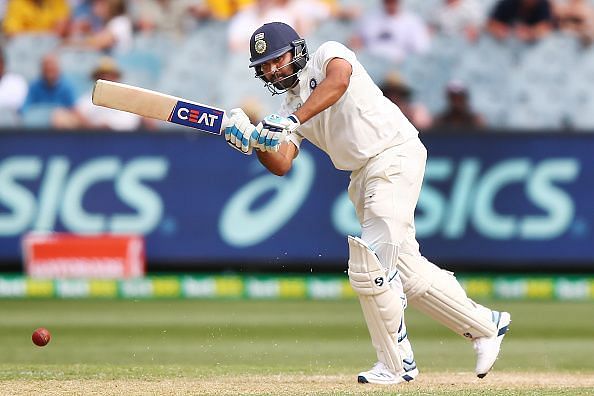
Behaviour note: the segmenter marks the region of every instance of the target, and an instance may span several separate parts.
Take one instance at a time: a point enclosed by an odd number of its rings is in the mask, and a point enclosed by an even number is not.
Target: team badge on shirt
[[[311,78],[309,82],[309,86],[312,91],[317,87],[317,82],[315,78]]]
[[[255,39],[254,48],[257,53],[260,54],[264,53],[266,51],[267,45],[265,41],[264,40],[264,33],[262,32],[258,34],[257,34],[254,39]]]

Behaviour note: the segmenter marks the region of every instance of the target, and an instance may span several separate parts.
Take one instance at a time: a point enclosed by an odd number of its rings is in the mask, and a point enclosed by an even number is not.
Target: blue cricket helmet
[[[293,61],[291,62],[295,68],[295,73],[304,68],[309,58],[306,43],[291,26],[281,22],[273,22],[265,24],[256,30],[252,35],[250,39],[250,63],[249,67],[253,67],[256,73],[256,77],[263,79],[265,83],[270,84],[263,76],[261,70],[261,65],[289,51],[293,51]]]
[[[281,22],[273,22],[265,24],[256,30],[252,35],[250,41],[250,51],[251,55],[250,62],[250,67],[254,67],[277,57],[295,48],[294,42],[300,43],[305,41],[300,38],[297,32],[290,26]]]

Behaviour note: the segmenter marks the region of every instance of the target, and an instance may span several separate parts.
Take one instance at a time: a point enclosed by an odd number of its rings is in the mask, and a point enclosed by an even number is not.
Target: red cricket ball
[[[35,330],[32,335],[32,340],[34,344],[41,347],[44,346],[50,342],[51,336],[50,332],[45,328],[42,327]]]

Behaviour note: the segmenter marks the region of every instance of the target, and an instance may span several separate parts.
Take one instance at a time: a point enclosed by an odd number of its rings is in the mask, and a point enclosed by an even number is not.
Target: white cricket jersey
[[[301,125],[296,133],[289,136],[289,140],[299,146],[303,137],[328,154],[337,169],[352,171],[361,168],[371,158],[391,147],[401,144],[410,139],[418,136],[418,132],[395,104],[385,97],[356,58],[355,54],[343,45],[337,42],[329,41],[320,46],[311,56],[305,67],[301,72],[298,86],[288,91],[279,113],[284,116],[294,113],[308,98],[311,93],[326,77],[326,65],[334,58],[343,58],[352,65],[352,73],[349,86],[341,98],[330,107]]]

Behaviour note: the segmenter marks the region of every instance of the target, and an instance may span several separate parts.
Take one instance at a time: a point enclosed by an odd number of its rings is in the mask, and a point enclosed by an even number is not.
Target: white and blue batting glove
[[[287,136],[294,131],[301,125],[300,122],[296,116],[292,114],[286,117],[283,117],[276,114],[271,114],[265,118],[256,128],[258,135],[257,140],[253,145],[253,147],[261,151],[275,152],[279,150],[281,144],[285,141]]]
[[[235,108],[230,111],[230,117],[228,125],[225,129],[225,138],[228,144],[235,149],[247,155],[251,155],[253,146],[259,135],[257,130],[251,123],[248,117],[241,108]]]

